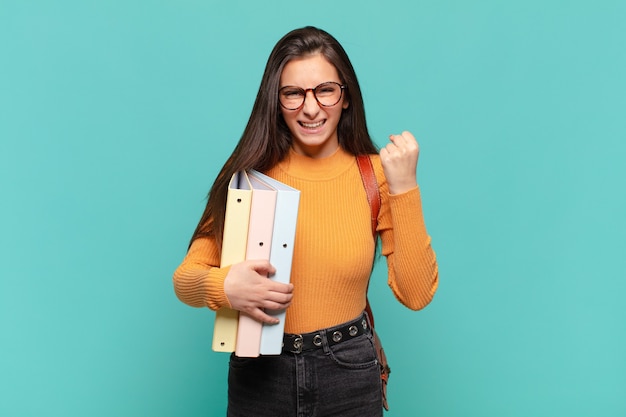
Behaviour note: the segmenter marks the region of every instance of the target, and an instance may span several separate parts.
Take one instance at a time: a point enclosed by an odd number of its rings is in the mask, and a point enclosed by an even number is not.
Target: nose
[[[305,99],[302,110],[304,114],[308,117],[313,118],[319,113],[320,107],[314,94],[313,90],[308,90],[305,95]]]

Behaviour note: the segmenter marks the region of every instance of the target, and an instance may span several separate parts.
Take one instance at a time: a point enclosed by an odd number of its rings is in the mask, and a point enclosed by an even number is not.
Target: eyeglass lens
[[[287,109],[294,110],[299,108],[304,104],[308,91],[312,91],[316,99],[320,105],[327,107],[333,106],[339,102],[342,95],[342,87],[340,84],[333,82],[327,82],[319,85],[313,89],[304,89],[292,86],[286,86],[280,89],[279,94],[279,98],[281,105]]]

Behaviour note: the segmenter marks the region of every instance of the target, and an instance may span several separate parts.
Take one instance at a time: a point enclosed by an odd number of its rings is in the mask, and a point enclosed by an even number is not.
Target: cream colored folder
[[[229,186],[227,198],[221,258],[221,267],[225,267],[245,260],[249,220],[252,197],[252,189],[246,172],[240,171],[232,176]],[[236,347],[236,342],[239,312],[228,308],[221,308],[216,313],[213,335],[212,347],[214,351],[223,352],[233,352]]]
[[[284,184],[256,171],[249,171],[250,178],[257,178],[278,191],[277,195],[274,226],[273,230],[270,257],[270,263],[275,267],[276,273],[270,279],[283,283],[290,283],[291,271],[298,213],[300,197],[300,191]],[[260,355],[277,355],[281,354],[286,312],[285,310],[267,310],[266,313],[279,319],[279,324],[273,325],[263,324],[261,336]]]
[[[253,260],[269,260],[277,195],[277,191],[257,179],[253,176],[249,176],[249,180],[252,187],[252,196],[246,254],[246,259]],[[260,352],[261,333],[263,327],[262,323],[243,312],[240,311],[235,354],[240,357],[258,357]]]

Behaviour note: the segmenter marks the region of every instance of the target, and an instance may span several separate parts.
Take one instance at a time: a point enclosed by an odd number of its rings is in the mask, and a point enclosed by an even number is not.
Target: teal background
[[[457,1],[387,0],[295,2],[193,1],[0,0],[0,416],[222,416],[225,412],[227,355],[210,352],[213,313],[181,304],[173,293],[170,276],[184,255],[188,241],[203,208],[206,191],[245,127],[268,54],[276,41],[287,31],[308,24],[320,26],[337,37],[350,55],[362,85],[370,129],[381,146],[389,134],[411,129],[421,144],[418,178],[422,189],[425,216],[439,260],[441,285],[434,302],[422,312],[413,313],[396,302],[385,284],[384,262],[378,265],[371,288],[376,320],[393,368],[390,384],[391,416],[569,416],[626,416],[626,186],[626,29],[626,1]]]

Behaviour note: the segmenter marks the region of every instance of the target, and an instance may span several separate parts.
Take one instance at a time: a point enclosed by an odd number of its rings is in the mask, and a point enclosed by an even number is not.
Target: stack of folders
[[[228,191],[222,248],[221,268],[249,259],[268,259],[275,268],[277,273],[267,278],[282,283],[289,283],[290,278],[300,195],[299,191],[259,172],[252,170],[247,172],[241,171],[234,174],[230,182]],[[257,357],[261,355],[276,355],[281,354],[284,328],[285,310],[265,312],[281,320],[278,325],[267,325],[257,321],[245,313],[222,307],[216,314],[213,337],[213,350],[220,352],[232,352],[241,357]]]

